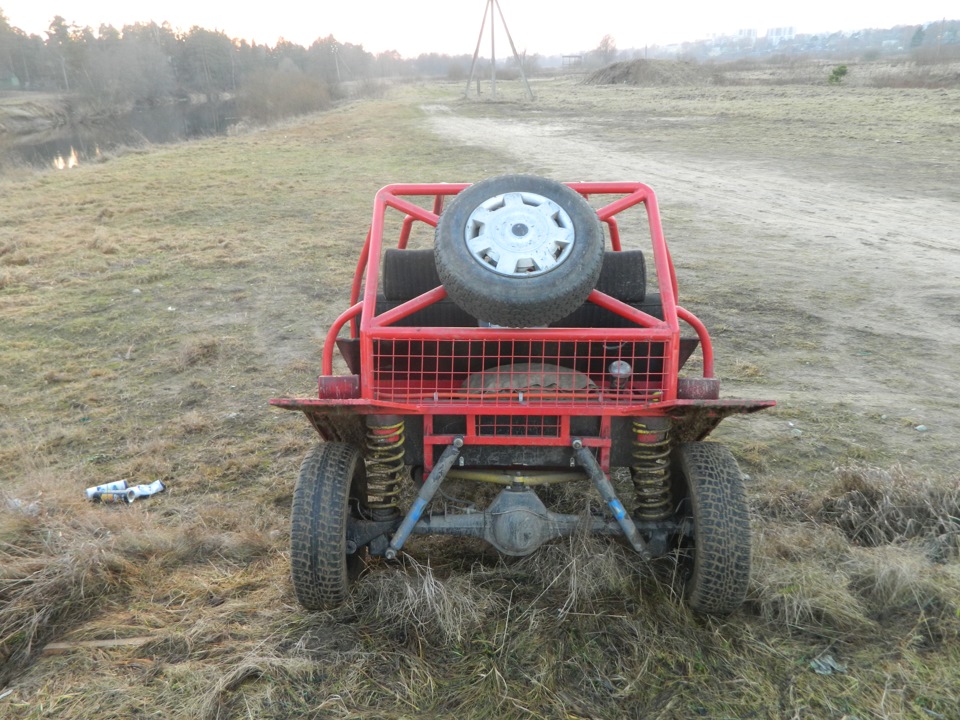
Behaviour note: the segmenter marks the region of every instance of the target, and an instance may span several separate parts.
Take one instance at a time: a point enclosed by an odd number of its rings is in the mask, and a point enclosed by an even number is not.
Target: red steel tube
[[[611,217],[606,220],[609,230],[612,251],[618,251],[622,250],[618,224],[615,218]]]
[[[358,260],[351,288],[350,303],[351,307],[359,301],[360,291],[367,260],[371,239],[371,230],[368,230],[365,241]],[[355,319],[351,324],[351,337],[358,337],[358,328]]]
[[[678,317],[686,322],[696,330],[700,342],[703,359],[703,376],[706,378],[714,378],[714,359],[712,343],[705,325],[691,312],[677,305],[676,309]]]
[[[325,340],[322,355],[322,364],[321,375],[333,376],[332,365],[333,351],[336,344],[336,340],[339,333],[345,323],[360,314],[363,308],[363,303],[357,302],[339,316],[333,324]]]

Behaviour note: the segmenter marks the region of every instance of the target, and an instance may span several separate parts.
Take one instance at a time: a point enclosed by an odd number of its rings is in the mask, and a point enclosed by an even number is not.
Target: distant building
[[[755,41],[757,38],[757,29],[739,29],[736,36],[740,40],[746,40]]]
[[[791,27],[768,28],[766,32],[766,39],[772,44],[777,45],[785,41],[790,41],[794,39],[796,35],[795,28],[791,26]]]

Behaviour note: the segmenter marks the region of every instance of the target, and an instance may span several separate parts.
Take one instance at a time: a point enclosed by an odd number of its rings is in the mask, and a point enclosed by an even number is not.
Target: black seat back
[[[433,249],[402,250],[398,249],[387,249],[384,254],[381,290],[386,300],[403,302],[431,290],[441,284],[436,268]],[[643,303],[645,296],[645,258],[642,250],[606,251],[596,289],[626,303]]]

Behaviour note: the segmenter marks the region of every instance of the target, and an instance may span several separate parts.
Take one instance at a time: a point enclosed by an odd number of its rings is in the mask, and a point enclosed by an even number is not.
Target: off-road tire
[[[360,452],[351,445],[337,442],[320,443],[308,453],[301,466],[293,497],[291,520],[291,574],[296,597],[306,610],[320,610],[335,607],[343,603],[348,595],[349,584],[359,573],[362,563],[361,555],[346,553],[346,533],[348,517],[365,487],[365,466]]]
[[[570,314],[584,302],[597,283],[603,260],[603,234],[597,214],[581,195],[561,183],[540,177],[523,175],[507,175],[487,179],[470,186],[457,195],[440,216],[436,230],[434,251],[437,270],[450,298],[465,311],[482,321],[496,325],[511,327],[545,326]],[[474,255],[466,241],[467,226],[475,214],[487,200],[511,193],[528,193],[553,202],[566,213],[573,227],[573,243],[548,269],[529,274],[518,271],[511,275],[503,274]],[[513,228],[522,227],[525,235],[527,226],[517,222]]]
[[[724,445],[710,442],[691,442],[680,445],[677,452],[677,461],[688,491],[688,508],[694,524],[694,538],[692,551],[688,552],[685,565],[689,573],[685,588],[685,600],[694,611],[712,615],[726,615],[736,610],[744,601],[749,584],[751,561],[749,516],[742,474],[735,459]]]

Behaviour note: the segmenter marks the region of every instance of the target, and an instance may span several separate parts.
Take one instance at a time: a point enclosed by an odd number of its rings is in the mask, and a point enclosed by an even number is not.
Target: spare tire
[[[483,321],[500,326],[517,327],[543,326],[567,316],[583,303],[596,285],[603,261],[603,233],[597,214],[580,194],[559,182],[535,176],[507,175],[484,180],[466,188],[447,207],[438,220],[434,249],[437,272],[451,299],[465,311]]]

